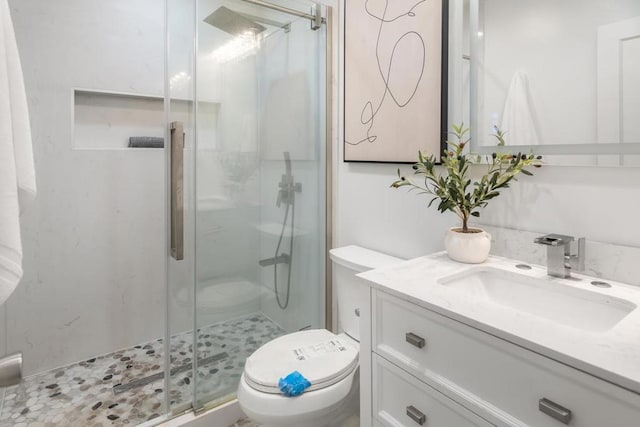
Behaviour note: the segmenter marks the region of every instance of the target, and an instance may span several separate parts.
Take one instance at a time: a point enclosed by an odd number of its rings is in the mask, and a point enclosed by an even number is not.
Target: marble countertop
[[[571,279],[549,278],[545,267],[532,265],[530,270],[522,270],[516,267],[519,261],[492,256],[484,263],[475,265],[458,263],[449,259],[445,253],[437,253],[404,262],[393,266],[369,271],[359,274],[371,286],[415,304],[498,337],[632,391],[640,394],[640,287],[607,280],[612,286],[608,288],[598,288],[590,284],[595,278],[574,273]],[[560,292],[582,296],[591,301],[590,295],[611,304],[622,303],[630,312],[618,322],[612,321],[605,327],[582,326],[579,320],[571,319],[567,322],[559,322],[547,316],[512,308],[506,303],[500,303],[476,292],[463,291],[447,284],[454,277],[464,276],[474,270],[486,271],[491,270],[507,276],[516,274],[524,280],[544,285],[547,290],[557,287]]]

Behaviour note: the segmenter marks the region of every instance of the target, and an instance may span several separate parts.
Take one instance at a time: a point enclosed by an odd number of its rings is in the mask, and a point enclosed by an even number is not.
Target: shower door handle
[[[171,123],[170,127],[171,133],[171,185],[171,256],[177,260],[184,260],[184,198],[183,171],[184,149],[185,136],[183,122],[177,121]]]

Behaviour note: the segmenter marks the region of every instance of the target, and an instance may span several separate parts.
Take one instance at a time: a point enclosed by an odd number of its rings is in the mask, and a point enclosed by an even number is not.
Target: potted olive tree
[[[509,187],[510,182],[519,174],[532,175],[528,168],[541,166],[541,157],[533,154],[515,154],[494,152],[491,156],[482,156],[465,153],[465,147],[469,141],[468,134],[469,129],[462,124],[452,126],[455,141],[447,141],[448,149],[443,152],[441,165],[437,165],[434,155],[425,156],[422,152],[418,152],[418,162],[413,165],[414,177],[404,177],[398,168],[398,180],[393,183],[392,188],[406,187],[419,193],[433,196],[427,206],[431,206],[437,201],[437,209],[441,212],[452,211],[461,219],[461,226],[449,229],[445,236],[444,243],[449,257],[459,262],[472,263],[480,263],[486,261],[490,250],[491,236],[482,229],[469,227],[470,217],[479,217],[481,209],[487,206],[489,201],[499,195],[501,190]],[[478,181],[470,177],[469,168],[473,163],[486,163],[487,171]],[[505,133],[496,128],[495,136],[499,146],[505,146]]]

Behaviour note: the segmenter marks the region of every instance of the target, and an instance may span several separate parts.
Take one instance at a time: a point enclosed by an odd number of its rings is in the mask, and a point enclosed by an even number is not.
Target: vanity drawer
[[[571,420],[568,425],[576,427],[621,427],[640,426],[640,396],[584,373],[475,329],[379,291],[374,291],[372,318],[373,351],[381,355],[457,401],[469,402],[466,406],[490,421],[506,425],[528,425],[538,427],[558,427],[564,424],[539,410],[539,400],[546,399],[572,411]]]
[[[420,381],[387,361],[380,356],[374,355],[373,362],[373,414],[380,426],[395,426],[455,427],[488,427],[493,425],[426,384]]]

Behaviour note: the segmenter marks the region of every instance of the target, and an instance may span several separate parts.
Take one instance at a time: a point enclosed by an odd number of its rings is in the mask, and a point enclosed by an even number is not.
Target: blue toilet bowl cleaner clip
[[[285,377],[280,379],[278,384],[281,391],[285,396],[292,397],[300,395],[312,384],[301,373],[297,371],[293,371]]]

